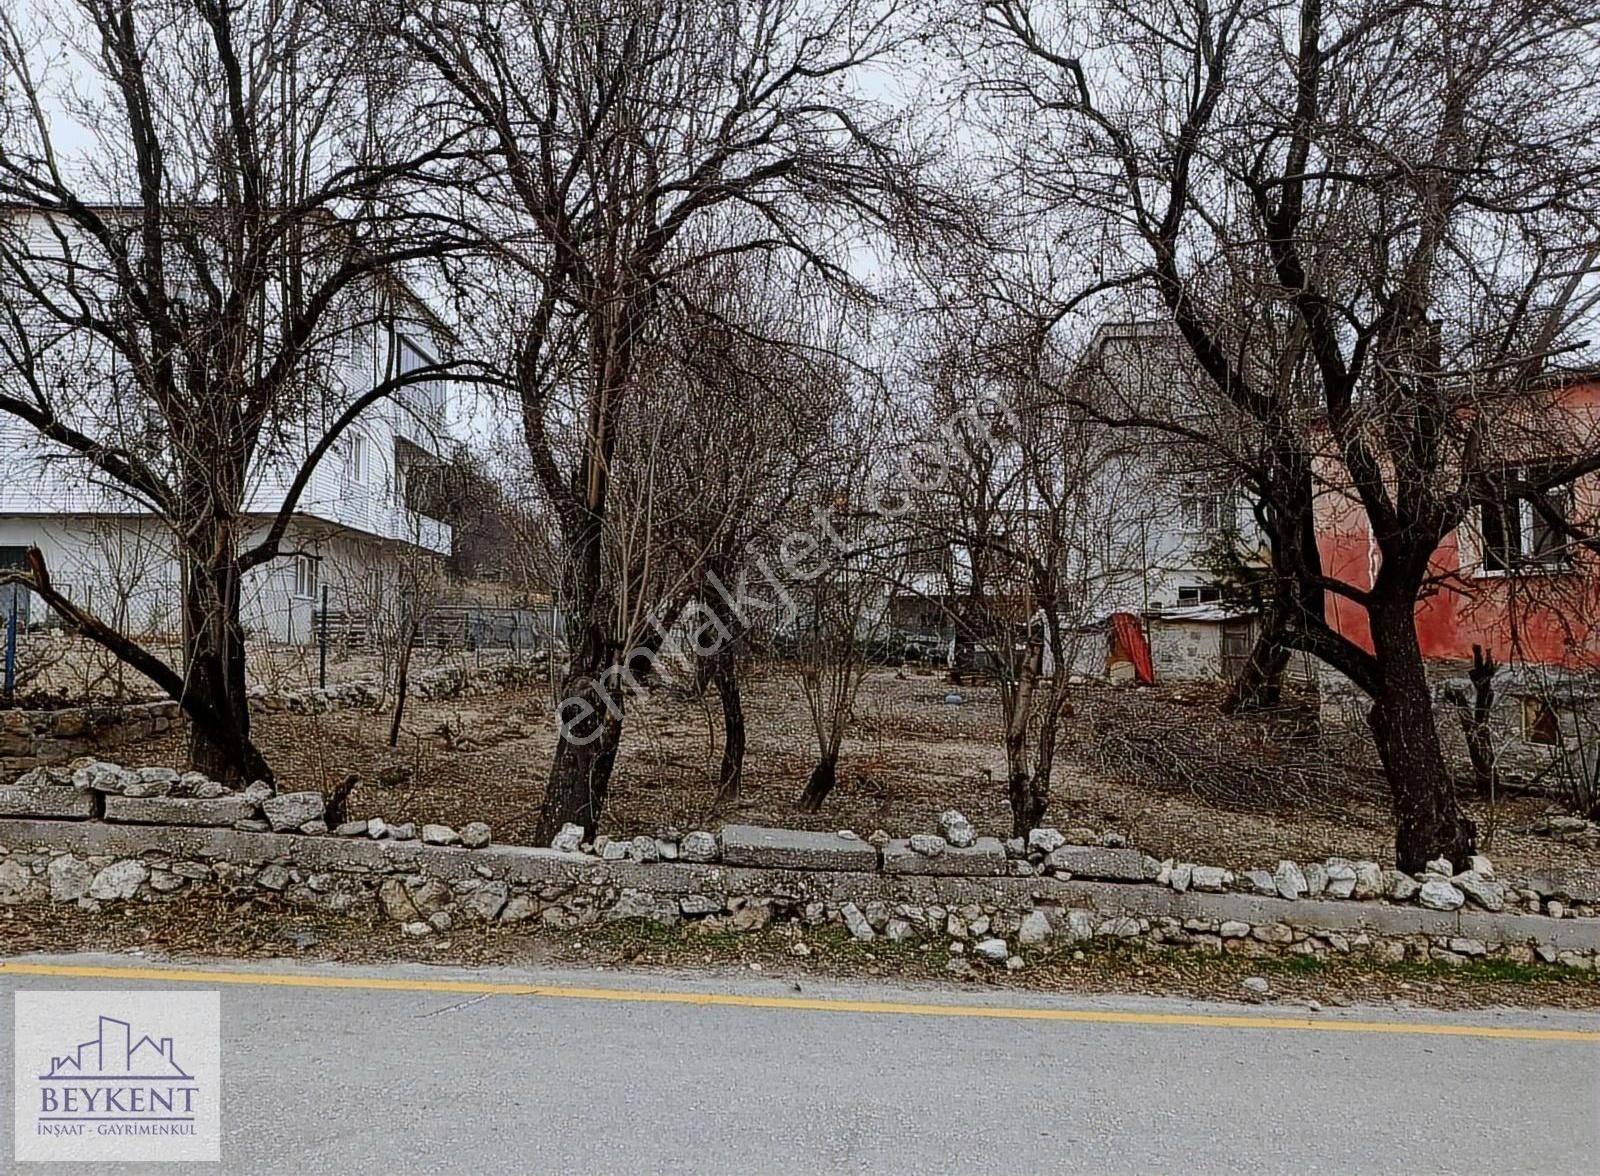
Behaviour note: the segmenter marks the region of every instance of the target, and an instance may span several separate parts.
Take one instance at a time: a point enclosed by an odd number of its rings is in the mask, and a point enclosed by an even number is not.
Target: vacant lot
[[[1156,691],[1096,684],[1079,690],[1056,769],[1050,821],[1120,831],[1148,853],[1241,867],[1340,854],[1389,861],[1392,836],[1383,786],[1361,735],[1221,719],[1213,691],[1198,687]],[[1009,835],[998,705],[993,687],[963,685],[959,706],[943,701],[951,688],[940,673],[876,670],[861,690],[835,793],[821,815],[801,814],[793,804],[816,755],[809,722],[793,678],[775,670],[754,676],[745,693],[750,733],[743,800],[720,814],[711,812],[721,715],[715,695],[696,700],[665,688],[631,707],[605,826],[612,834],[708,826],[731,820],[905,834],[931,828],[940,809],[958,807],[985,833]],[[285,788],[330,789],[352,771],[360,777],[350,815],[455,824],[487,819],[499,841],[529,842],[556,736],[547,693],[522,692],[411,705],[397,749],[387,748],[388,715],[348,711],[318,716],[274,715],[258,720],[257,733]],[[1481,827],[1494,826],[1489,851],[1498,864],[1525,868],[1560,863],[1600,874],[1600,852],[1531,835],[1525,829],[1551,803],[1543,797],[1513,795],[1473,807]],[[178,738],[121,748],[113,757],[128,763],[177,763],[182,753]]]

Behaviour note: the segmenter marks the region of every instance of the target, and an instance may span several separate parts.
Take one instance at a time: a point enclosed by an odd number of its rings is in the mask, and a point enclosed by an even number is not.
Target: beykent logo
[[[81,1135],[91,1131],[101,1135],[191,1136],[196,1134],[197,1100],[202,1093],[193,1076],[179,1064],[173,1037],[136,1036],[131,1023],[101,1014],[96,1035],[75,1045],[66,1053],[52,1057],[48,1073],[39,1075],[37,1130],[40,1135]]]
[[[221,1160],[221,1000],[218,992],[188,989],[117,991],[25,989],[14,992],[13,1091],[14,1158],[18,1161],[130,1162],[215,1161]]]

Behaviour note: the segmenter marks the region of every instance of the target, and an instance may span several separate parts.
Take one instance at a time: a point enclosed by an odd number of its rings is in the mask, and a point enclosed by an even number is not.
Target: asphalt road
[[[794,985],[772,977],[622,976],[617,973],[198,964],[180,983],[223,993],[223,1164],[147,1166],[22,1165],[20,1173],[224,1171],[231,1176],[601,1173],[1197,1173],[1593,1173],[1600,1150],[1600,1016],[1510,1011],[1478,1014],[1253,1007],[1171,1001],[993,996],[957,989]],[[128,988],[173,984],[137,958],[76,956],[0,962],[0,988]],[[10,1136],[10,1058],[1,1078],[0,1133]],[[111,975],[62,974],[57,968],[134,969]],[[6,1137],[0,1169],[13,1157]]]

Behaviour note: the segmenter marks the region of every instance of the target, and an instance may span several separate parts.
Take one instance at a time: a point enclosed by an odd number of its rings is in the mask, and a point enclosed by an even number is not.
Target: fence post
[[[328,617],[328,588],[325,584],[321,586],[321,610],[320,625],[318,626],[319,638],[319,689],[325,689],[329,624]]]
[[[16,585],[12,585],[6,620],[3,691],[5,699],[9,701],[14,695],[17,634],[17,594],[18,590]]]

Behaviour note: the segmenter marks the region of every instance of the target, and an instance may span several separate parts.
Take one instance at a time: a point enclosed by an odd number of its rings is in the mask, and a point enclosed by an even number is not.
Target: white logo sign
[[[220,1161],[220,997],[216,991],[60,991],[26,990],[15,993],[14,1089],[16,1161]]]

